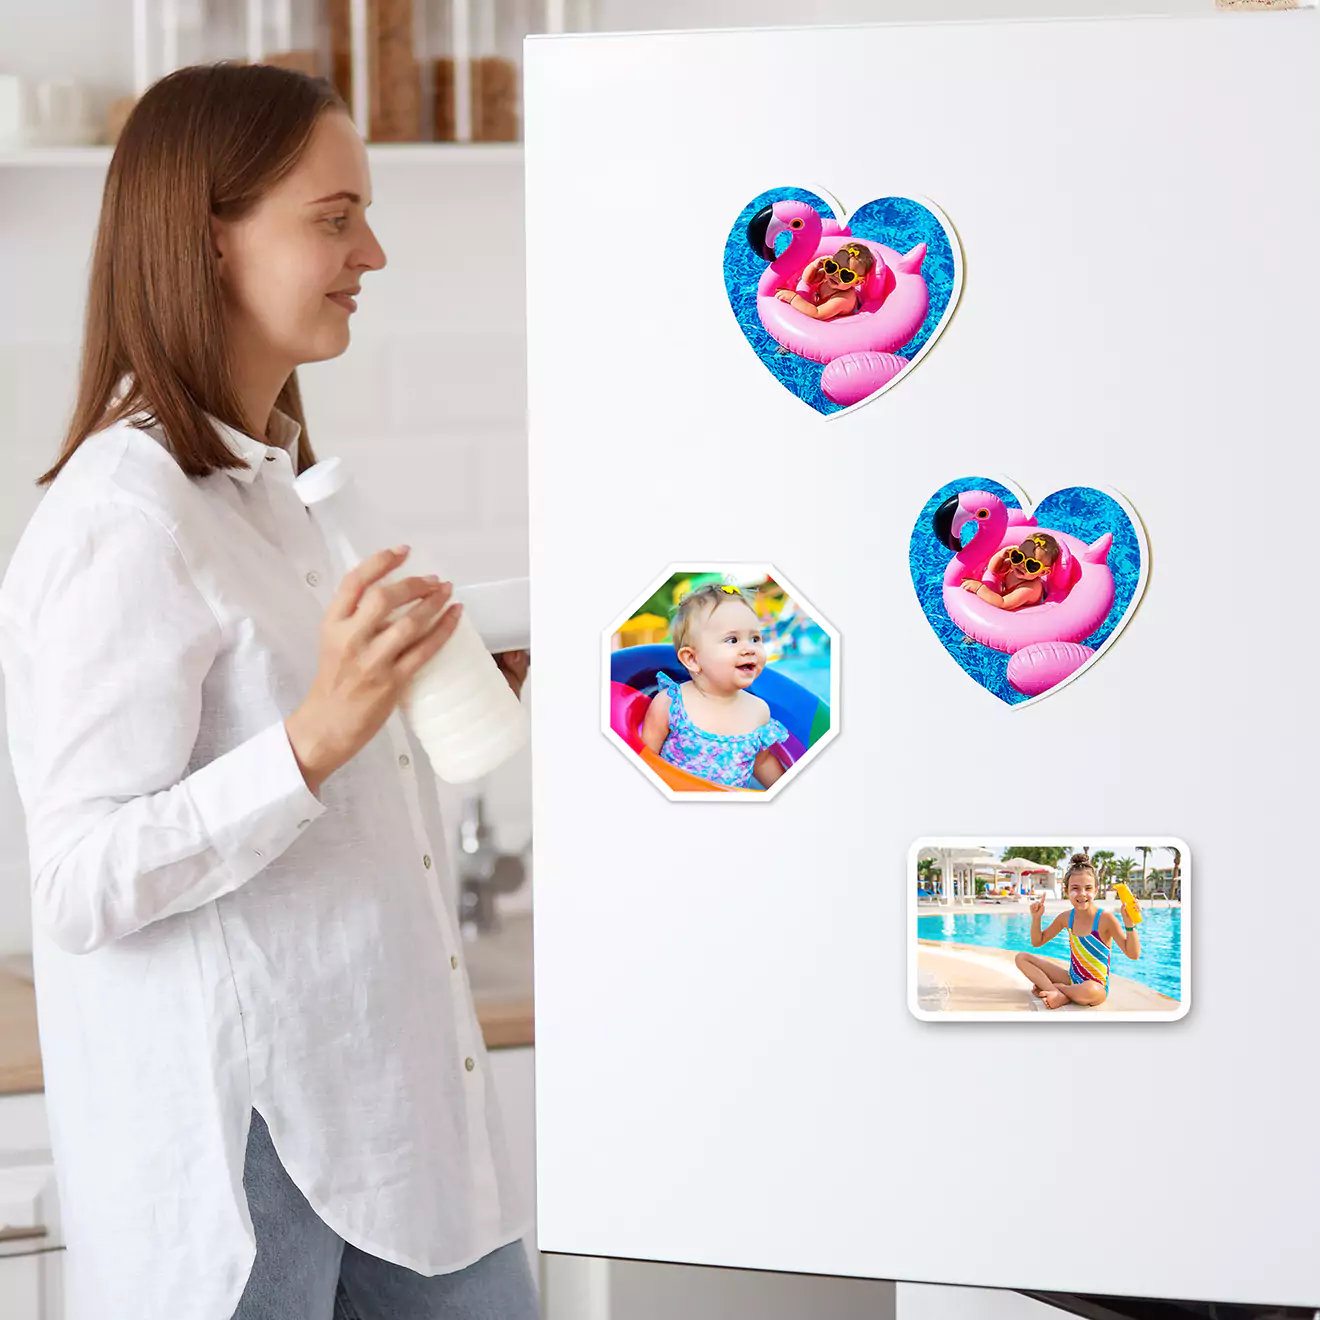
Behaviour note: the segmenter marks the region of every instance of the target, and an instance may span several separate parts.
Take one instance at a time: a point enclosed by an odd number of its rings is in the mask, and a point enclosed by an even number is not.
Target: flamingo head
[[[988,539],[1000,540],[1008,524],[1007,508],[999,497],[982,490],[968,490],[952,496],[937,508],[932,518],[932,529],[937,539],[957,555],[965,549],[961,535],[970,523],[977,527],[977,538],[986,533]]]
[[[775,242],[780,233],[791,232],[795,237],[803,233],[814,242],[819,240],[822,227],[821,217],[814,207],[806,203],[792,200],[779,200],[759,210],[748,223],[747,238],[749,245],[758,256],[769,262],[776,261]]]

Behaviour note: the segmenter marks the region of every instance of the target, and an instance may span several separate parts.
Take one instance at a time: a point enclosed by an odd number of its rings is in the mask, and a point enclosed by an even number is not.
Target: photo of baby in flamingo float
[[[952,318],[962,283],[962,261],[956,234],[935,204],[922,198],[891,196],[870,201],[847,217],[835,199],[799,188],[777,188],[754,197],[735,220],[726,243],[724,266],[726,290],[739,327],[771,374],[800,399],[824,415],[837,414],[871,400],[895,385],[932,346]]]
[[[1012,706],[1031,704],[1080,676],[1112,645],[1138,606],[1147,578],[1147,543],[1138,515],[1119,492],[1081,486],[1058,490],[1033,507],[1022,493],[1002,480],[970,476],[947,484],[929,498],[918,517],[910,539],[910,570],[920,606],[940,643],[969,677]]]
[[[685,801],[769,800],[835,736],[838,683],[838,636],[772,566],[752,564],[673,565],[648,586],[604,634],[603,730],[624,755],[670,799]]]

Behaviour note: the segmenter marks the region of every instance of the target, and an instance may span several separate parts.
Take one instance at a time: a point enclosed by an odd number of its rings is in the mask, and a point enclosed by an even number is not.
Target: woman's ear
[[[218,259],[223,259],[225,242],[225,227],[222,221],[213,214],[210,218],[210,231],[213,254]]]

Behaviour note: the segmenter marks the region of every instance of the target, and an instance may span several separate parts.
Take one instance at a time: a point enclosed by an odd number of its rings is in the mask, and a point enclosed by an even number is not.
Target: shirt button
[[[430,868],[432,864],[430,854],[424,854],[422,859],[424,867]]]
[[[451,968],[457,969],[458,965],[458,959],[456,955],[451,955],[450,964],[451,962]]]
[[[298,822],[297,827],[300,830],[306,827],[310,822],[309,820],[305,819]]]
[[[314,571],[309,571],[306,575],[306,581],[313,587],[317,585],[319,581],[319,575]]]
[[[398,762],[401,767],[406,767],[410,764],[410,759],[407,754],[401,754],[398,758]]]
[[[468,1072],[472,1072],[475,1067],[475,1062],[473,1058],[469,1057],[465,1059],[465,1068]]]

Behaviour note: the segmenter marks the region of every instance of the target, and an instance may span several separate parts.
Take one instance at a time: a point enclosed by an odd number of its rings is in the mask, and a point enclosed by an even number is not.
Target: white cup
[[[32,135],[37,119],[36,105],[32,86],[27,80],[16,74],[0,73],[0,150],[15,150],[30,145]]]
[[[35,85],[33,99],[35,103],[37,140],[43,145],[75,145],[92,141],[95,135],[91,120],[86,89],[74,80],[42,80]]]

